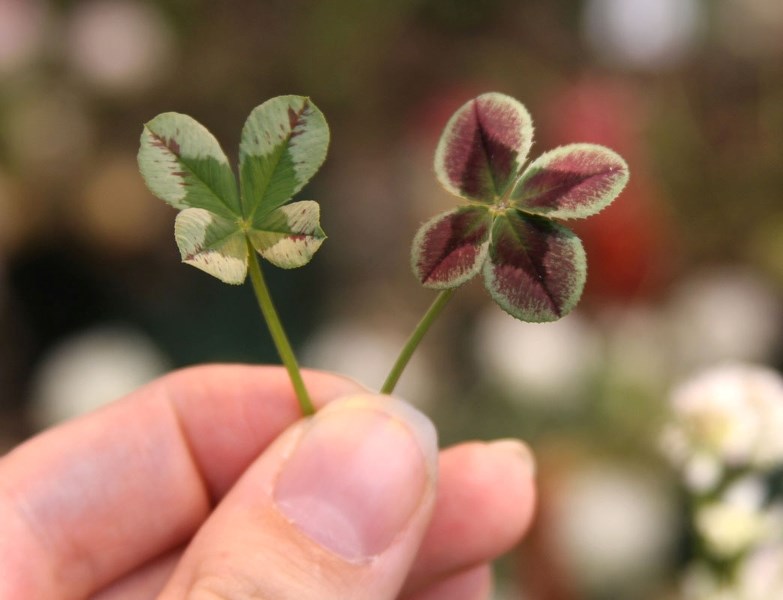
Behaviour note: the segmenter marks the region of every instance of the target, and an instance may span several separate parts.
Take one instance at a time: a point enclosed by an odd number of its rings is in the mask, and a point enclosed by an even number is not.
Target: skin
[[[200,599],[357,598],[420,600],[477,600],[489,598],[491,591],[490,561],[514,546],[527,530],[534,510],[535,494],[532,460],[526,447],[515,441],[465,443],[440,451],[435,472],[411,518],[404,522],[391,544],[367,561],[347,560],[312,540],[283,517],[263,490],[286,466],[286,454],[307,431],[284,369],[219,364],[174,372],[91,414],[62,424],[29,440],[0,459],[0,598]],[[358,410],[375,411],[384,403],[350,380],[328,373],[304,372],[305,382],[319,408],[348,395],[362,394]]]

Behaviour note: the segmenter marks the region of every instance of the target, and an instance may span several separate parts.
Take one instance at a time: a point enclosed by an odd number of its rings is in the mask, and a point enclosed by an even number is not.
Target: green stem
[[[402,350],[381,389],[381,393],[386,394],[391,394],[409,361],[422,339],[448,302],[457,288],[452,288],[440,292],[412,333]]]
[[[261,267],[255,250],[249,240],[247,240],[249,259],[249,272],[254,291],[260,308],[280,358],[288,372],[302,412],[306,416],[314,414],[315,410],[303,381],[295,355],[281,323],[262,273]]]

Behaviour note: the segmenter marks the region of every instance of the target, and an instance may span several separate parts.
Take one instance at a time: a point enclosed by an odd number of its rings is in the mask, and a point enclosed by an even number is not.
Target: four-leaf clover
[[[159,115],[144,126],[138,158],[140,170],[149,189],[158,197],[180,210],[175,223],[175,237],[183,260],[229,284],[240,284],[245,280],[248,268],[248,254],[253,248],[273,264],[283,268],[298,267],[308,263],[326,237],[319,224],[320,206],[312,201],[288,202],[314,175],[325,159],[329,141],[329,129],[321,112],[308,98],[290,95],[274,98],[253,109],[243,128],[239,152],[239,192],[228,160],[214,136],[204,127],[189,116],[172,112]]]
[[[628,180],[628,166],[618,154],[604,147],[592,144],[571,144],[546,152],[522,170],[534,138],[531,117],[523,105],[511,97],[497,93],[487,93],[467,102],[450,119],[438,144],[435,156],[436,179],[449,191],[467,201],[467,205],[440,214],[424,224],[417,233],[412,246],[412,263],[415,274],[424,286],[436,289],[449,289],[461,285],[482,270],[486,288],[499,306],[513,316],[524,321],[543,322],[556,320],[569,312],[580,299],[586,276],[586,261],[584,249],[578,236],[553,219],[583,218],[599,212],[616,198]]]

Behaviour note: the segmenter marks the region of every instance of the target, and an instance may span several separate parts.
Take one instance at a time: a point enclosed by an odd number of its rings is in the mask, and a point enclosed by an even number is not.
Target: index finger
[[[192,368],[173,373],[92,414],[61,425],[26,442],[0,460],[0,597],[39,597],[82,598],[157,555],[186,542],[209,513],[213,505],[272,440],[301,415],[287,375],[283,368],[222,365]],[[358,384],[335,375],[312,372],[302,374],[317,406],[335,398],[361,389]]]

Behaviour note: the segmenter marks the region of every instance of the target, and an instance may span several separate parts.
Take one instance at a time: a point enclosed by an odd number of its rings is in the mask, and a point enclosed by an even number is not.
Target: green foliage
[[[282,268],[300,267],[309,262],[326,237],[319,224],[319,205],[312,201],[288,202],[315,174],[325,159],[329,141],[329,130],[323,115],[309,99],[301,96],[280,96],[267,101],[252,111],[242,130],[239,158],[240,191],[226,157],[217,141],[207,129],[189,116],[173,113],[163,113],[145,125],[141,138],[138,163],[147,186],[157,196],[179,210],[175,226],[175,238],[184,261],[230,284],[240,284],[246,279],[248,267],[248,244],[269,261]]]

